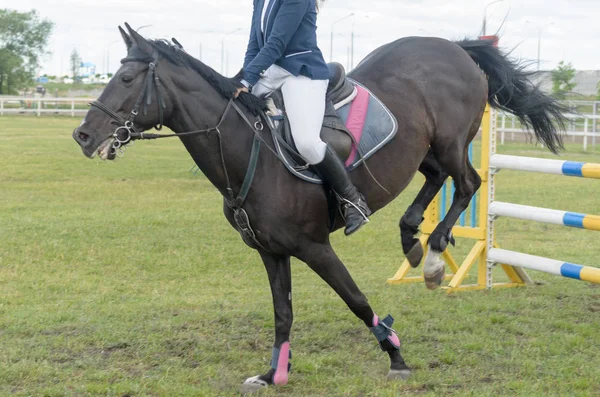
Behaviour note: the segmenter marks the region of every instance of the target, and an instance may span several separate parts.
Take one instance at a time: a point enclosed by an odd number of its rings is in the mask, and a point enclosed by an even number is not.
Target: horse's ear
[[[140,49],[148,54],[152,55],[154,51],[153,47],[150,44],[147,40],[136,31],[133,29],[131,27],[128,23],[124,23],[128,31],[130,36],[133,41]]]
[[[180,50],[181,50],[185,52],[185,51],[181,43],[174,37],[173,36],[172,41]]]
[[[128,50],[132,47],[133,43],[131,38],[128,35],[122,28],[123,27],[119,26],[119,30]]]

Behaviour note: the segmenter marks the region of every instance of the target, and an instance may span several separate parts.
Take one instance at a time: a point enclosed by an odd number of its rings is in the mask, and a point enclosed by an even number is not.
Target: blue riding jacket
[[[251,85],[255,85],[264,71],[274,64],[283,68],[295,76],[302,75],[315,80],[329,80],[329,71],[322,53],[317,45],[316,24],[317,17],[316,0],[271,0],[264,18],[264,27],[261,27],[262,12],[266,0],[254,0],[254,7],[250,37],[243,68],[243,79]]]

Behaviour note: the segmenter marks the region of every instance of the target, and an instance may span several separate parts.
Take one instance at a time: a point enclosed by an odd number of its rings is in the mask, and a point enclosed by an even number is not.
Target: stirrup
[[[341,199],[340,211],[346,225],[344,232],[345,236],[350,236],[356,232],[366,224],[370,222],[368,217],[371,213],[365,200],[359,197],[358,204],[350,201],[346,199]],[[356,210],[352,212],[352,219],[350,220],[347,215],[350,210]],[[364,208],[360,203],[364,203]]]
[[[371,222],[370,221],[367,214],[367,210],[364,208],[359,205],[361,204],[357,204],[345,199],[342,200],[346,203],[343,205],[344,209],[349,209],[347,208],[351,207],[355,208],[364,219],[365,223]],[[359,202],[361,201],[363,200],[359,200]]]
[[[346,221],[345,210],[351,207],[355,208],[363,218],[366,223],[370,222],[369,218],[368,218],[371,213],[370,209],[369,209],[367,204],[363,197],[359,197],[358,203],[355,203],[341,196],[336,192],[337,199],[340,203],[340,209],[343,209],[345,211],[340,211],[343,219]],[[359,204],[364,203],[364,207]]]

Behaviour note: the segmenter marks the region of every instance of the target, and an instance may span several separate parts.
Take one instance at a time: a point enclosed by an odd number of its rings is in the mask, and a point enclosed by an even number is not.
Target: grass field
[[[101,396],[235,396],[242,380],[267,370],[274,331],[271,297],[265,272],[257,254],[247,249],[222,216],[220,196],[203,176],[187,173],[192,163],[180,142],[172,141],[137,143],[120,161],[103,163],[85,159],[70,135],[79,119],[0,117],[0,395]],[[600,287],[540,273],[530,273],[541,285],[517,289],[447,295],[441,291],[427,291],[423,285],[388,286],[384,281],[396,271],[402,259],[397,222],[423,182],[418,175],[404,194],[389,207],[374,216],[372,224],[350,239],[337,232],[333,237],[334,246],[379,315],[393,314],[403,346],[403,355],[415,373],[405,382],[387,382],[384,378],[389,362],[369,332],[322,281],[302,263],[293,261],[295,324],[292,332],[293,370],[288,386],[262,394],[300,396],[600,396]],[[498,200],[600,215],[600,181],[506,171],[499,176]],[[501,247],[598,267],[598,235],[593,232],[504,219],[500,221],[498,240]],[[551,157],[547,152],[532,145],[521,144],[501,147],[503,153]],[[581,153],[579,145],[567,148],[566,159],[600,163],[600,152]],[[458,241],[457,256],[471,248],[466,241]]]

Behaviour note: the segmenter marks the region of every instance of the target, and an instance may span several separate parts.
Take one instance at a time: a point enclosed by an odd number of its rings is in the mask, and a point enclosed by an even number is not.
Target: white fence
[[[39,116],[43,114],[60,114],[81,117],[89,110],[88,104],[94,100],[93,98],[33,98],[10,96],[0,96],[0,116],[7,114],[33,114]],[[581,110],[592,113],[586,114],[571,113],[566,115],[569,120],[566,133],[567,141],[570,137],[572,141],[582,141],[584,150],[587,150],[589,144],[595,147],[596,143],[600,141],[600,102],[581,102],[572,101],[564,103],[574,111]],[[526,131],[522,128],[520,123],[514,115],[506,113],[499,113],[497,130],[500,136],[500,143],[504,144],[507,139],[516,140],[517,136],[522,140]]]
[[[95,99],[89,98],[52,98],[48,97],[42,98],[41,97],[35,98],[8,96],[0,96],[0,116],[7,114],[33,114],[39,116],[43,114],[58,114],[69,115],[72,117],[85,115],[88,109],[88,104]]]
[[[588,149],[589,144],[595,147],[597,141],[600,142],[600,115],[588,114],[576,114],[570,113],[565,115],[569,121],[566,124],[567,130],[565,133],[567,143],[569,139],[573,142],[582,142],[584,151]],[[523,139],[524,134],[530,134],[520,126],[521,124],[514,114],[503,113],[499,113],[497,130],[499,134],[500,141],[499,143],[503,145],[507,139],[516,140],[518,135],[519,139]]]
[[[589,144],[595,146],[600,136],[600,101],[580,101],[571,100],[561,103],[571,111],[565,115],[568,119],[566,135],[566,141],[579,142],[583,144],[583,149],[587,150]],[[522,140],[526,131],[521,128],[521,124],[515,116],[507,113],[499,112],[497,130],[499,134],[499,138],[500,144],[504,144],[507,139],[514,140],[518,139]]]

